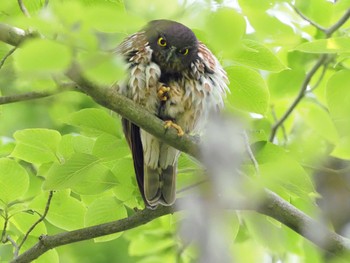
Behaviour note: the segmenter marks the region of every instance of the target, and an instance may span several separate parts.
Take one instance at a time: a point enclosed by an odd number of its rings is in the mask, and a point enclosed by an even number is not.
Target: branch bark
[[[186,135],[181,138],[178,138],[176,130],[166,130],[162,121],[153,115],[146,111],[139,105],[117,93],[114,89],[107,87],[102,87],[85,79],[77,64],[73,66],[67,71],[66,75],[78,85],[80,89],[90,96],[98,103],[105,107],[110,109],[128,119],[143,129],[172,146],[199,159],[201,158],[198,148],[199,143],[194,137]],[[311,241],[316,245],[331,253],[338,254],[342,252],[350,252],[350,241],[338,235],[316,221],[281,198],[277,195],[269,191],[265,191],[264,201],[257,207],[249,203],[243,207],[238,207],[230,206],[229,209],[246,210],[254,210],[258,212],[269,216],[279,221]],[[171,207],[160,207],[155,210],[142,210],[127,218],[109,223],[68,232],[66,232],[51,236],[42,236],[37,244],[13,260],[12,263],[29,262],[38,257],[50,249],[58,246],[93,238],[118,232],[127,230],[144,224],[164,215],[178,211],[178,207],[175,206]],[[15,45],[21,42],[25,35],[22,35],[20,30],[17,35],[9,34],[9,32],[17,32],[12,27],[0,25],[0,36],[13,36],[5,38],[0,37],[0,41]],[[317,232],[325,239],[318,239],[310,229],[317,229]],[[181,198],[176,203],[182,202]]]

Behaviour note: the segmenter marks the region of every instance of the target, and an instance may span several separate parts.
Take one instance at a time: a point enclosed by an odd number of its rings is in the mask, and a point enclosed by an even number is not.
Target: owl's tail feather
[[[176,196],[176,171],[175,166],[170,165],[165,169],[153,169],[145,166],[144,172],[145,170],[144,179],[144,192],[145,198],[150,206],[148,208],[156,208],[158,204],[162,205],[167,206],[174,204]]]

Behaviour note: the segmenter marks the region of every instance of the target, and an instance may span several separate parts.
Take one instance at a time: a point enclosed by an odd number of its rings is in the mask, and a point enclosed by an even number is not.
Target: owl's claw
[[[167,130],[170,127],[172,127],[176,129],[177,131],[178,136],[181,137],[184,135],[184,132],[181,127],[172,121],[171,120],[167,120],[166,122],[165,120],[165,126],[164,126]]]
[[[157,94],[158,98],[162,101],[167,101],[168,99],[168,92],[170,91],[170,87],[168,87],[164,85],[162,85],[158,90]]]

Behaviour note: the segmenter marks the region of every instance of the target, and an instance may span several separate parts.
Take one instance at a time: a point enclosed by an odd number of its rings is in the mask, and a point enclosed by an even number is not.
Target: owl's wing
[[[130,149],[132,153],[134,168],[134,169],[136,176],[137,183],[143,199],[146,204],[147,202],[146,198],[145,200],[144,191],[144,164],[143,151],[141,139],[140,134],[140,128],[123,117],[121,121],[122,121],[123,130],[126,139],[129,145]]]
[[[229,90],[228,86],[229,82],[227,75],[225,71],[218,60],[206,46],[206,45],[201,42],[199,42],[198,54],[200,61],[203,65],[202,74],[207,81],[202,84],[204,91],[209,92],[211,96],[212,103],[217,105],[215,106],[220,109],[223,108],[223,99]],[[197,68],[201,68],[199,65]]]
[[[139,127],[128,120],[122,117],[122,124],[124,133],[129,146],[132,153],[134,168],[136,176],[137,183],[142,197],[145,203],[149,205],[151,209],[152,208],[147,201],[145,197],[144,190],[144,155],[140,132],[141,132]],[[133,64],[137,64],[142,63],[143,59],[142,55],[143,53],[142,51],[145,47],[147,45],[147,41],[143,33],[144,32],[138,32],[126,38],[114,51],[116,53],[123,56],[131,69]],[[126,96],[130,95],[129,88],[130,90],[129,83],[125,83],[120,86],[120,92]]]

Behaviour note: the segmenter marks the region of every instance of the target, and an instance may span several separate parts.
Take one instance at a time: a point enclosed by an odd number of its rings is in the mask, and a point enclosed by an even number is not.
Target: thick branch
[[[198,142],[192,137],[186,135],[179,139],[175,130],[166,131],[163,126],[163,122],[153,115],[146,111],[139,105],[124,97],[111,88],[102,87],[90,82],[84,78],[77,65],[73,65],[66,75],[77,83],[82,90],[94,99],[98,103],[118,113],[136,124],[158,138],[165,141],[172,146],[199,159]],[[313,242],[318,246],[332,253],[337,253],[345,251],[350,252],[349,241],[329,230],[275,194],[266,191],[264,200],[258,208],[248,204],[243,207],[230,207],[228,208],[241,210],[254,209],[259,212],[272,217],[281,222]],[[43,236],[37,244],[11,262],[28,262],[38,257],[49,249],[66,244],[93,238],[130,229],[146,223],[154,219],[177,210],[173,207],[160,207],[155,210],[142,210],[129,217],[118,221],[59,234],[52,236]],[[8,27],[1,27],[0,23],[0,35],[8,35],[9,31],[14,32],[14,30]],[[18,34],[12,39],[7,39],[7,43],[19,43],[23,35]],[[325,237],[326,242],[315,237],[312,231],[306,231],[315,229],[323,237]],[[182,202],[179,199],[177,203]]]
[[[164,215],[169,214],[174,211],[174,207],[160,207],[159,209],[153,210],[146,209],[138,212],[131,216],[130,217],[113,222],[85,228],[69,232],[64,232],[56,235],[50,236],[42,236],[37,244],[10,262],[13,263],[21,263],[30,262],[38,257],[47,251],[53,248],[63,245],[107,235],[114,233],[121,232],[130,229],[134,228],[147,223],[155,219]]]
[[[10,26],[6,24],[0,23],[0,41],[8,44],[14,46],[18,46],[25,38],[26,34],[24,30],[14,27]]]
[[[73,65],[67,73],[68,77],[79,85],[80,89],[93,98],[96,102],[105,107],[112,110],[136,124],[143,129],[153,135],[170,145],[180,150],[197,158],[199,158],[198,147],[198,140],[193,136],[185,135],[180,138],[177,134],[176,130],[171,128],[168,129],[164,128],[164,122],[147,111],[141,106],[116,92],[113,88],[102,87],[90,82],[83,77],[77,65]]]
[[[228,206],[227,209],[242,210],[254,210],[271,217],[279,221],[305,237],[321,248],[331,253],[339,255],[342,253],[350,251],[350,241],[327,229],[326,227],[297,209],[277,195],[269,191],[265,191],[262,202],[258,207],[249,200],[233,205]],[[168,207],[160,207],[155,210],[146,209],[138,212],[127,218],[112,222],[95,226],[85,228],[69,232],[65,232],[51,236],[42,236],[37,244],[10,262],[13,263],[24,263],[32,261],[50,249],[60,246],[72,243],[95,238],[131,229],[147,223],[159,217],[181,210],[182,206],[177,204],[188,202],[185,197],[176,201],[176,206]],[[316,229],[318,231],[311,231]]]

